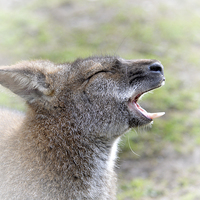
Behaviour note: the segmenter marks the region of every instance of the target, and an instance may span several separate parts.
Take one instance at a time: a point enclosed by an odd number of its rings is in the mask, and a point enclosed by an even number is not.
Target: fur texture
[[[162,64],[155,60],[124,60],[118,57],[107,56],[103,57],[91,57],[84,59],[77,59],[74,63],[55,64],[49,61],[36,61],[22,62],[12,66],[0,67],[0,84],[8,88],[13,92],[24,98],[27,104],[27,114],[23,114],[4,109],[0,110],[0,177],[0,195],[3,200],[27,200],[36,199],[51,200],[55,199],[78,200],[112,200],[116,199],[116,176],[114,170],[114,165],[119,137],[131,128],[151,123],[151,119],[147,118],[135,108],[130,109],[128,105],[137,95],[160,86],[164,80]]]

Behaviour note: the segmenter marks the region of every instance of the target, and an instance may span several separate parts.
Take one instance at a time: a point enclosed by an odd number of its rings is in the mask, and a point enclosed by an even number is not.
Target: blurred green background
[[[200,91],[199,87],[200,81],[200,1],[196,0],[185,1],[175,0],[162,1],[156,0],[106,0],[50,0],[46,1],[36,0],[0,0],[0,65],[10,65],[22,60],[39,59],[47,59],[59,63],[73,60],[79,57],[87,57],[93,55],[118,55],[125,59],[136,59],[143,58],[160,60],[165,67],[166,85],[143,97],[140,103],[148,112],[166,111],[166,116],[155,120],[151,129],[147,128],[133,130],[121,138],[118,167],[119,178],[118,185],[118,200],[141,199],[147,200],[152,199],[187,200],[200,199],[200,128],[199,124],[200,112]],[[26,110],[22,100],[0,86],[0,104],[15,109]]]

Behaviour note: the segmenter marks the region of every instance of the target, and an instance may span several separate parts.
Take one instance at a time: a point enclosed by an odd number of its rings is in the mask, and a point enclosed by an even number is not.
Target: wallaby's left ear
[[[59,69],[55,67],[53,63],[46,61],[32,61],[30,62],[23,62],[16,65],[3,67],[0,67],[0,84],[5,87],[9,89],[14,93],[20,96],[30,103],[39,98],[44,99],[50,98],[54,91],[54,89],[53,82],[51,76],[53,74]]]

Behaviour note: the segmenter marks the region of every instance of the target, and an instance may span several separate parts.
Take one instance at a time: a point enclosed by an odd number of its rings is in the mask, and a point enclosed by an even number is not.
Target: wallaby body
[[[148,91],[161,86],[164,80],[162,64],[155,60],[124,60],[117,57],[106,56],[104,57],[92,57],[85,59],[79,59],[74,62],[57,65],[48,61],[37,61],[23,62],[13,66],[0,68],[0,83],[26,100],[28,109],[26,115],[8,110],[0,109],[0,199],[30,200],[35,199],[51,200],[55,199],[78,200],[86,199],[91,200],[111,200],[116,199],[116,176],[114,170],[114,163],[116,155],[117,143],[121,135],[131,128],[148,124],[160,114],[148,113],[141,109],[137,103],[139,96]]]

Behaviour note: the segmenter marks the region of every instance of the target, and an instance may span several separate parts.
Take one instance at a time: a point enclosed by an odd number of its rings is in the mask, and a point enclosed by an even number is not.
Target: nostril
[[[157,63],[153,63],[153,64],[149,66],[150,71],[157,72],[161,72],[159,73],[163,74],[163,66],[161,64]]]

